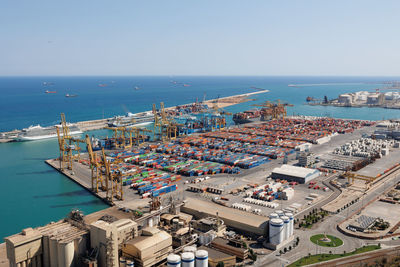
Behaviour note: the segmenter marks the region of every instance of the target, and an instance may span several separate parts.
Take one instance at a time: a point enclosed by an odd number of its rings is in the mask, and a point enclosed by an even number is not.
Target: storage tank
[[[148,225],[149,227],[153,227],[153,218],[149,218],[148,221]]]
[[[182,267],[194,267],[195,265],[195,258],[193,253],[191,252],[185,252],[181,254],[181,261]]]
[[[134,267],[134,261],[132,260],[127,260],[126,263],[126,267]]]
[[[195,256],[195,266],[198,267],[208,267],[208,251],[204,250],[197,250]]]
[[[126,259],[124,257],[120,257],[119,262],[119,267],[126,267]]]
[[[278,214],[279,217],[284,216],[284,212],[281,210],[276,210],[275,213]]]
[[[289,238],[290,236],[290,228],[289,223],[290,225],[290,220],[288,216],[281,216],[280,218],[283,220],[284,224],[284,231],[283,240],[285,240]]]
[[[269,219],[279,218],[277,217],[279,217],[277,213],[272,213],[269,215]]]
[[[58,253],[57,251],[58,257],[58,266],[71,266],[73,265],[74,253],[74,241],[70,241],[72,242],[64,243],[58,243]]]
[[[294,231],[294,218],[293,213],[289,212],[284,214],[288,217],[289,217],[290,221],[289,226],[289,237],[291,237],[293,235]]]
[[[167,267],[181,267],[181,257],[179,255],[175,254],[169,254],[167,258]]]
[[[284,223],[282,219],[278,218],[274,218],[274,219],[269,220],[269,242],[274,245],[278,245],[283,242],[284,227]]]
[[[195,253],[197,251],[197,247],[195,246],[187,246],[183,248],[183,252],[190,252]]]

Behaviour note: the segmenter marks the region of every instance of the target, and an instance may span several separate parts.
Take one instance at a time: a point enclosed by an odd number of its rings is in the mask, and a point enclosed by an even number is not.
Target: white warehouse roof
[[[312,169],[294,166],[285,164],[280,167],[275,168],[272,172],[273,173],[290,176],[295,177],[306,178],[312,175],[319,174],[319,171],[315,169]]]

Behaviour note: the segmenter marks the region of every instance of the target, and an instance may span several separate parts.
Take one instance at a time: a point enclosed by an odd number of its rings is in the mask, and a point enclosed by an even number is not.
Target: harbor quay
[[[207,264],[211,266],[221,261],[230,266],[238,263],[247,264],[252,262],[278,264],[279,260],[275,258],[277,252],[286,250],[290,261],[295,261],[299,255],[307,255],[309,250],[309,233],[313,232],[313,224],[325,229],[327,234],[340,236],[346,249],[362,243],[366,237],[373,242],[375,237],[391,238],[400,235],[398,217],[379,213],[371,205],[387,210],[397,206],[400,146],[396,133],[397,121],[372,121],[300,116],[283,117],[243,124],[239,126],[218,128],[205,132],[197,132],[161,141],[154,140],[132,146],[125,140],[115,140],[114,147],[99,148],[87,140],[87,152],[72,153],[68,162],[62,158],[48,159],[46,163],[107,203],[111,208],[86,215],[75,209],[63,219],[39,228],[24,229],[21,233],[5,238],[7,260],[11,266],[29,262],[42,266],[56,266],[48,255],[57,248],[57,266],[79,266],[96,262],[100,266],[116,266],[130,262],[140,266],[156,266],[193,257],[193,261],[201,261],[201,255],[208,255]],[[316,212],[325,216],[324,220],[307,221]],[[337,229],[328,226],[340,217]],[[59,229],[66,229],[63,237],[56,234]],[[25,250],[35,251],[34,256],[26,256]],[[384,229],[374,227],[376,223],[389,226]],[[101,248],[100,242],[110,244],[108,249]],[[330,248],[334,253],[344,250],[340,248]],[[161,246],[154,248],[154,242],[159,242]],[[298,246],[299,239],[305,246]],[[383,139],[382,131],[388,131]]]

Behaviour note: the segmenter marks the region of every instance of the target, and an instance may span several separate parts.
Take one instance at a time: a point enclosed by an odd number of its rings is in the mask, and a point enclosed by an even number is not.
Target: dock
[[[257,94],[266,93],[270,90],[263,90],[249,93],[242,94],[225,97],[214,99],[206,100],[205,103],[210,106],[216,106],[219,108],[223,108],[234,105],[246,102],[252,100],[247,97]],[[107,127],[107,123],[111,118],[106,118],[102,119],[99,119],[83,121],[76,122],[76,125],[84,132],[94,130],[98,130],[103,129]],[[22,131],[16,129],[12,131],[0,133],[0,143],[5,143],[14,141],[12,137],[18,135]],[[165,110],[171,110],[176,108],[178,106],[166,107]],[[190,105],[195,103],[189,103],[187,104],[181,104],[184,105]],[[149,110],[144,112],[153,112]],[[137,115],[137,113],[133,115]]]

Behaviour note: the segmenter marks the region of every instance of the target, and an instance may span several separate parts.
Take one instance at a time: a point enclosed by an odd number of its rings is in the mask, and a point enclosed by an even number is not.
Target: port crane
[[[108,186],[108,181],[103,175],[103,165],[101,161],[97,154],[93,152],[91,141],[88,135],[86,135],[86,139],[85,137],[89,158],[91,171],[91,180],[92,190],[97,193],[100,187],[101,190],[106,191]]]
[[[184,125],[176,123],[173,119],[169,118],[168,117],[167,113],[165,110],[164,104],[162,101],[160,104],[160,109],[158,112],[154,103],[153,105],[153,113],[155,118],[154,123],[154,138],[163,141],[168,141],[172,139],[175,139],[178,135],[178,127],[183,126],[185,126]]]
[[[273,119],[277,119],[281,118],[284,119],[287,115],[286,107],[290,106],[291,107],[294,105],[287,103],[281,103],[279,99],[273,102],[269,101],[265,101],[264,103],[260,104],[253,104],[252,106],[262,107],[261,112],[262,116],[262,120]]]
[[[79,143],[85,143],[85,140],[80,140],[82,139],[72,137],[70,134],[69,128],[66,122],[65,115],[64,113],[61,113],[61,124],[62,134],[60,131],[60,127],[56,126],[57,135],[58,139],[60,154],[60,170],[64,170],[65,167],[70,170],[74,169],[72,163],[74,159],[80,160],[80,153],[81,149],[80,148]]]
[[[362,180],[366,182],[367,190],[370,187],[374,180],[376,180],[376,177],[373,177],[359,174],[347,171],[341,176],[348,179],[348,184],[349,186],[353,185],[355,180]]]
[[[105,171],[106,181],[107,186],[106,189],[106,196],[107,200],[113,203],[115,198],[119,200],[123,200],[123,195],[122,176],[119,170],[116,171],[112,170],[112,166],[111,162],[107,159],[105,153],[104,148],[102,148],[102,163],[104,167]]]
[[[150,130],[145,128],[129,127],[124,126],[120,127],[107,127],[105,128],[114,131],[113,135],[115,142],[115,147],[121,149],[131,148],[134,145],[139,145],[145,142],[146,141],[146,137],[145,133],[150,133],[154,132]]]

